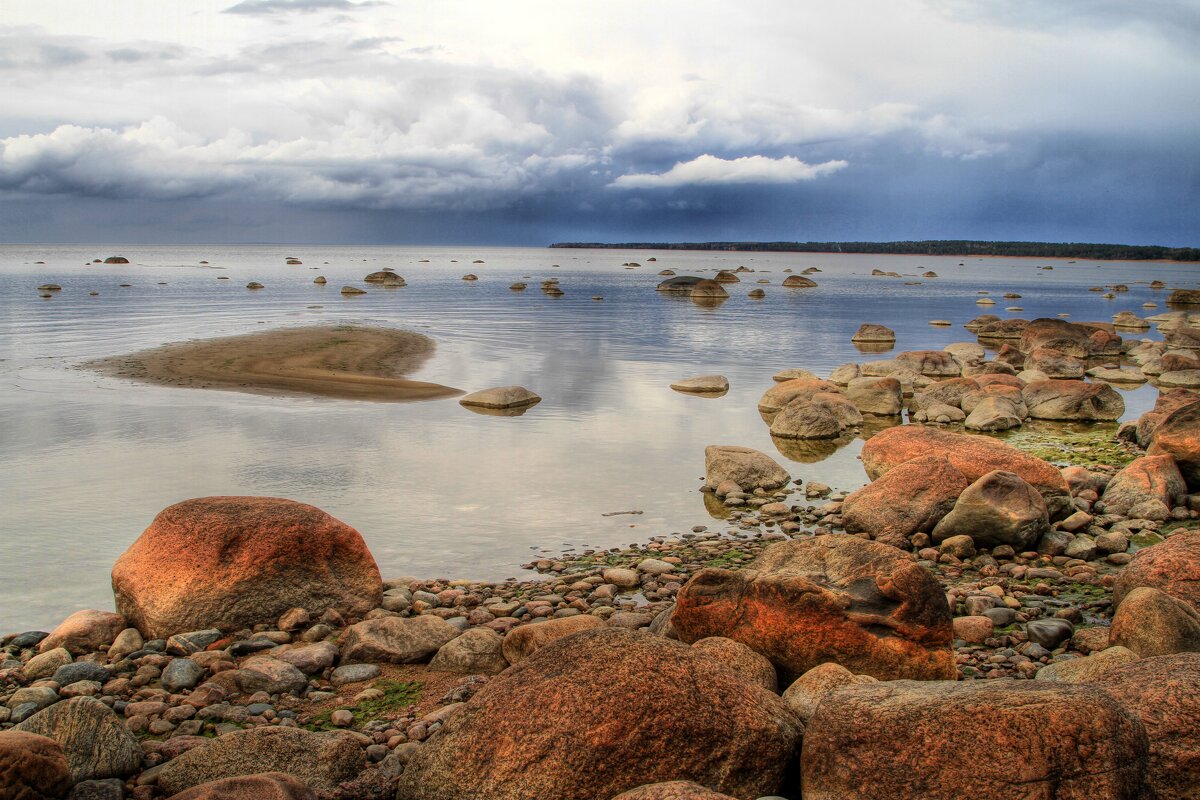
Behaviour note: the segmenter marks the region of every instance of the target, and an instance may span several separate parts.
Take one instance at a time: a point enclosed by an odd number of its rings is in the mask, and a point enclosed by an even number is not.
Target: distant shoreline
[[[974,257],[1022,257],[1095,260],[1134,261],[1200,262],[1200,248],[1174,248],[1162,246],[1078,243],[1051,243],[954,240],[926,240],[920,241],[868,242],[651,242],[629,243],[565,242],[549,244],[551,248],[751,252],[776,252]]]

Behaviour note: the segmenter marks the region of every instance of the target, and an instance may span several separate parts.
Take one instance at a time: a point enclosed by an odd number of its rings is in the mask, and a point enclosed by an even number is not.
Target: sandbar
[[[388,402],[401,402],[442,398],[462,394],[461,390],[439,384],[406,379],[402,376],[419,368],[435,351],[435,341],[419,333],[391,328],[341,325],[292,327],[216,339],[174,343],[132,354],[103,358],[83,365],[108,375],[162,385],[276,395],[300,395]]]

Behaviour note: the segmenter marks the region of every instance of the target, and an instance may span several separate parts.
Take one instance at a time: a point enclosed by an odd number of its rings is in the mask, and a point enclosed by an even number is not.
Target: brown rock
[[[615,628],[602,628],[553,642],[485,685],[459,712],[447,720],[437,738],[415,752],[400,779],[398,795],[405,800],[602,800],[651,782],[689,780],[739,798],[755,798],[777,790],[802,729],[778,696],[739,679],[729,669],[677,642]]]
[[[982,476],[964,490],[951,511],[933,528],[932,537],[935,544],[958,535],[970,536],[976,545],[989,548],[1000,545],[1010,545],[1019,552],[1030,549],[1049,528],[1049,523],[1046,504],[1041,494],[1032,486],[1015,473],[996,469]]]
[[[303,783],[291,776],[281,772],[269,772],[252,775],[227,778],[198,785],[172,796],[169,800],[316,800],[316,794]]]
[[[508,662],[502,653],[503,639],[498,633],[487,628],[477,627],[466,631],[440,648],[429,664],[429,670],[465,674],[496,674],[507,668]]]
[[[1137,654],[1127,648],[1120,646],[1112,646],[1084,657],[1056,661],[1040,669],[1035,675],[1036,680],[1053,681],[1063,683],[1093,683],[1100,676],[1123,665],[1135,662],[1139,658]]]
[[[1200,785],[1200,693],[1195,688],[1200,685],[1200,654],[1189,653],[1149,658],[1115,668],[1096,679],[1095,684],[1116,698],[1140,718],[1146,730],[1150,744],[1147,782],[1157,800],[1194,800]]]
[[[69,616],[52,631],[39,645],[39,653],[45,653],[60,647],[77,656],[91,653],[102,649],[113,642],[127,625],[125,618],[119,614],[95,610],[81,610]]]
[[[1025,325],[1020,336],[1019,350],[1023,353],[1029,354],[1038,349],[1051,349],[1076,358],[1086,358],[1092,351],[1089,329],[1081,325],[1054,318],[1038,318]]]
[[[930,455],[915,458],[894,468],[873,482],[849,495],[842,505],[843,524],[848,532],[869,532],[875,540],[903,548],[909,547],[909,537],[918,532],[929,532],[953,507],[958,497],[967,487],[968,481],[944,456]]]
[[[1144,413],[1137,419],[1135,440],[1139,446],[1146,448],[1150,446],[1154,433],[1158,426],[1165,418],[1178,409],[1198,402],[1196,393],[1186,390],[1177,389],[1161,391],[1152,410]]]
[[[502,651],[504,656],[510,664],[517,664],[543,647],[561,638],[594,628],[603,627],[604,623],[600,618],[588,614],[549,620],[545,622],[524,624],[513,629],[504,637]]]
[[[742,643],[726,638],[717,636],[701,639],[693,644],[693,651],[715,659],[729,668],[744,680],[773,692],[778,689],[778,680],[775,668],[768,659],[760,655]]]
[[[804,800],[958,800],[962,798],[1074,800],[1134,800],[1140,797],[1148,756],[1146,733],[1140,721],[1111,696],[1096,687],[1024,681],[997,680],[961,682],[901,681],[843,688],[819,705],[805,732],[801,765]]]
[[[1082,378],[1086,371],[1086,364],[1082,359],[1071,356],[1054,349],[1042,348],[1036,348],[1027,356],[1022,368],[1027,371],[1035,370],[1044,374],[1050,379],[1073,379]]]
[[[73,782],[67,760],[60,745],[52,739],[34,734],[11,730],[0,732],[0,797],[4,800],[57,800],[65,796]]]
[[[979,390],[980,385],[975,378],[952,378],[933,383],[917,395],[917,405],[922,409],[935,403],[939,403],[956,408],[961,408],[961,402],[965,396]]]
[[[421,615],[416,617],[406,618],[390,616],[367,620],[347,628],[341,640],[341,663],[422,663],[429,660],[441,647],[459,636],[460,631],[441,618],[433,615]]]
[[[747,447],[710,445],[705,450],[706,485],[710,488],[714,489],[726,480],[731,480],[745,491],[751,491],[757,488],[769,490],[781,487],[791,479],[788,473],[775,461],[764,453]]]
[[[791,275],[784,279],[782,286],[789,288],[812,288],[817,286],[817,283],[811,279],[800,275]]]
[[[1124,413],[1125,405],[1121,395],[1108,383],[1090,383],[1073,380],[1045,380],[1029,383],[1021,392],[1031,418],[1065,421],[1115,421]]]
[[[900,381],[890,377],[865,377],[851,380],[846,389],[846,398],[862,413],[884,416],[894,416],[900,414],[903,407],[903,396]]]
[[[164,637],[180,632],[217,627],[228,630],[274,623],[285,611],[299,607],[317,614],[331,607],[346,616],[362,616],[380,603],[383,585],[376,564],[358,532],[313,506],[276,498],[252,497],[209,497],[185,501],[165,509],[117,562],[111,575],[118,608],[146,637]]]
[[[792,683],[781,696],[784,701],[806,725],[823,699],[841,687],[865,683],[875,683],[877,679],[863,675],[856,675],[838,664],[831,662],[827,662],[810,669]]]
[[[364,766],[363,750],[355,736],[346,732],[314,732],[290,727],[260,727],[224,734],[205,746],[192,749],[165,764],[158,775],[157,785],[167,796],[222,779],[276,772],[284,773],[319,791],[332,791],[341,783],[357,776]]]
[[[1113,587],[1113,606],[1119,607],[1127,593],[1138,587],[1146,586],[1156,588],[1190,604],[1194,608],[1200,609],[1200,532],[1178,532],[1160,543],[1137,551],[1132,559],[1120,573]]]
[[[1110,635],[1110,644],[1127,648],[1142,658],[1184,652],[1200,651],[1200,610],[1156,588],[1138,587],[1127,593],[1113,617]]]
[[[809,398],[818,393],[836,393],[840,390],[835,384],[822,380],[793,379],[777,383],[765,392],[760,399],[758,405],[758,410],[763,413],[770,414],[778,412],[799,398]]]
[[[736,800],[731,796],[711,790],[690,781],[671,781],[642,786],[622,793],[611,800]]]
[[[709,636],[723,636],[743,643],[770,659],[786,678],[800,675],[822,662],[836,662],[858,673],[885,679],[904,677],[924,679],[950,678],[956,674],[951,643],[951,615],[942,590],[932,575],[893,547],[843,534],[777,543],[766,549],[750,569],[738,571],[708,568],[696,573],[679,592],[672,622],[681,640],[690,643]]]
[[[971,482],[994,470],[1003,470],[1015,473],[1041,493],[1046,501],[1051,520],[1073,512],[1066,483],[1059,471],[1047,462],[989,437],[954,433],[918,425],[901,425],[875,434],[863,445],[862,458],[867,474],[873,481],[894,467],[917,457],[933,454],[942,455]]]
[[[93,697],[78,697],[50,705],[19,724],[18,730],[51,738],[59,744],[66,757],[74,781],[127,777],[141,766],[141,750],[137,741],[121,719],[103,703]]]
[[[1178,408],[1164,417],[1154,430],[1148,450],[1150,455],[1167,454],[1172,455],[1191,491],[1200,491],[1200,400]]]
[[[894,343],[896,339],[895,331],[885,326],[877,324],[864,323],[851,338],[851,342],[858,343]]]
[[[941,350],[904,351],[896,356],[895,360],[898,365],[925,376],[940,378],[952,378],[961,375],[962,370],[961,366],[950,353]]]
[[[1172,457],[1166,454],[1154,456],[1146,456],[1136,459],[1114,475],[1107,485],[1102,496],[1105,513],[1127,514],[1130,508],[1146,500],[1153,499],[1161,501],[1169,508],[1181,502],[1187,493],[1187,486]]]

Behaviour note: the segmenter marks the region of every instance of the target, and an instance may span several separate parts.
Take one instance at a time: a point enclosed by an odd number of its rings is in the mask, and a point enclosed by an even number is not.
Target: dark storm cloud
[[[334,11],[345,12],[363,8],[389,5],[381,0],[362,0],[356,3],[349,0],[241,0],[243,1],[225,9],[223,13],[249,15],[273,15],[295,13],[311,13],[321,11]]]

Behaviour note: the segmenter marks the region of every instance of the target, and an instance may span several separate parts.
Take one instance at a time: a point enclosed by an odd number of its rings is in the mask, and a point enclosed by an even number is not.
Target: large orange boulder
[[[1181,502],[1187,493],[1187,486],[1174,460],[1169,454],[1139,457],[1115,474],[1106,486],[1103,495],[1104,513],[1125,514],[1134,506],[1147,500],[1159,500],[1169,509]]]
[[[741,679],[721,663],[676,641],[609,627],[584,632],[552,642],[486,684],[413,755],[399,781],[398,797],[406,800],[607,800],[636,787],[667,781],[690,781],[736,798],[756,798],[777,791],[801,734],[801,725],[777,695]]]
[[[74,782],[62,748],[56,741],[44,736],[11,730],[0,732],[0,797],[4,800],[57,800],[64,797]]]
[[[1153,409],[1142,414],[1136,422],[1134,429],[1134,439],[1138,445],[1144,448],[1148,448],[1152,441],[1154,433],[1163,420],[1175,411],[1185,406],[1200,402],[1195,393],[1189,390],[1181,389],[1161,390]]]
[[[844,501],[842,511],[844,527],[849,532],[868,532],[877,541],[907,549],[912,535],[919,532],[929,532],[953,508],[958,497],[968,487],[968,480],[942,455],[930,455],[916,458],[897,467],[866,486],[850,494]]]
[[[377,606],[382,596],[382,584],[378,568],[359,532],[315,507],[285,499],[262,497],[205,497],[182,502],[164,509],[113,567],[112,582],[118,610],[148,638],[160,638],[187,631],[212,628],[231,630],[275,623],[285,611],[302,607],[315,615],[332,608],[346,617],[359,617]]]
[[[1147,782],[1157,800],[1192,800],[1200,795],[1200,690],[1200,652],[1146,658],[1108,670],[1092,682],[1120,701],[1138,716],[1146,729],[1150,746]]]
[[[259,774],[227,778],[198,785],[172,796],[169,800],[316,800],[316,794],[302,782],[291,776],[280,772],[268,772]]]
[[[1119,574],[1113,587],[1113,607],[1117,608],[1129,592],[1138,587],[1149,587],[1158,589],[1189,604],[1200,611],[1200,532],[1178,532],[1158,544],[1139,550]]]
[[[1189,487],[1194,491],[1200,491],[1200,400],[1178,408],[1164,417],[1154,430],[1148,450],[1149,455],[1168,454],[1174,458]]]
[[[882,431],[873,436],[864,444],[861,455],[868,476],[874,480],[896,467],[915,458],[932,454],[941,455],[971,483],[993,470],[1004,470],[1018,475],[1043,495],[1052,521],[1072,512],[1069,489],[1059,470],[1047,462],[988,436],[954,433],[920,425],[902,425]]]
[[[865,674],[884,680],[911,678],[924,680],[950,679],[956,676],[951,616],[944,592],[932,574],[915,563],[908,554],[893,547],[843,534],[777,543],[766,549],[750,569],[735,571],[711,568],[698,571],[679,592],[672,622],[681,641],[693,642],[713,635],[739,641],[771,660],[783,675],[786,683],[821,663],[835,662],[858,674]]]
[[[805,732],[801,762],[804,800],[956,800],[967,797],[994,800],[1134,800],[1141,798],[1148,757],[1147,733],[1139,719],[1105,691],[1091,686],[1031,681],[997,680],[961,682],[886,682],[851,686],[838,690],[819,705]]]

